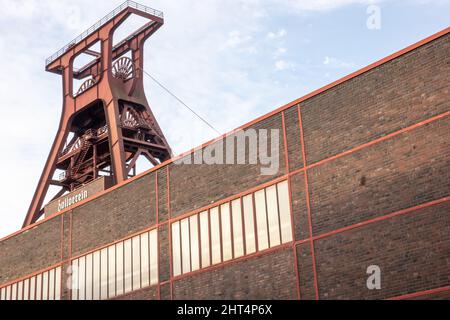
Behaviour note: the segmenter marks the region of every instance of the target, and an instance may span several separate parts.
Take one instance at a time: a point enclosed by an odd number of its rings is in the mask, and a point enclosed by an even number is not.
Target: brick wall
[[[450,195],[450,116],[430,124],[399,135],[393,138],[314,168],[308,172],[310,185],[311,208],[314,234],[319,234],[327,232],[403,209]]]
[[[0,285],[10,282],[17,278],[23,277],[41,269],[44,269],[58,263],[61,259],[61,217],[57,217],[50,220],[45,223],[24,232],[6,240],[0,242]]]
[[[174,299],[234,299],[238,300],[253,299],[297,299],[296,280],[292,250],[286,249],[275,253],[269,254],[246,261],[237,263],[182,279],[174,282]]]
[[[148,226],[156,224],[156,205],[155,182],[155,174],[151,173],[133,182],[104,195],[73,210],[72,226],[72,254],[77,255],[114,241],[123,238],[132,233],[138,232]]]
[[[158,298],[158,288],[156,287],[149,287],[132,293],[116,297],[117,298],[111,299],[114,300],[157,300]]]
[[[159,271],[160,285],[130,293],[117,299],[298,299],[379,299],[414,294],[411,298],[445,299],[449,295],[450,219],[450,55],[450,38],[447,34],[351,79],[302,101],[298,101],[281,110],[252,123],[250,129],[280,129],[279,161],[280,169],[277,175],[263,177],[260,173],[261,165],[194,165],[169,163],[138,178],[27,230],[0,242],[0,285],[60,263],[66,268],[71,258],[157,225],[159,232]],[[279,178],[289,179],[295,238],[292,243],[199,272],[171,278],[171,253],[170,222],[175,218]],[[371,291],[366,288],[366,269],[371,264],[380,265],[382,272],[382,289]],[[63,298],[69,298],[68,290],[64,290]]]
[[[375,299],[388,298],[421,291],[447,286],[450,279],[449,257],[450,249],[450,214],[450,202],[424,209],[340,234],[316,241],[315,246],[317,262],[319,290],[320,298],[333,299]],[[366,271],[369,265],[378,265],[381,269],[381,290],[367,290],[366,283],[367,278]]]
[[[192,164],[176,164],[170,165],[170,205],[173,218],[174,217],[205,206],[222,199],[244,191],[268,181],[272,180],[276,177],[286,173],[285,163],[282,118],[280,114],[278,114],[261,121],[247,129],[252,129],[256,130],[263,129],[269,130],[274,129],[278,129],[280,134],[279,155],[279,163],[280,167],[277,175],[260,175],[262,164],[248,164],[238,165],[230,164],[212,165],[204,164],[200,165]],[[223,143],[223,150],[224,158],[227,158],[226,145]],[[247,145],[245,152],[247,160],[249,153],[249,145]],[[237,148],[234,148],[233,158],[236,159]]]

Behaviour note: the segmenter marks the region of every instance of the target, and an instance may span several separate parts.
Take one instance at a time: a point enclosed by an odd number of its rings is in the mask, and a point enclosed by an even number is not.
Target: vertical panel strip
[[[318,282],[317,275],[316,262],[313,235],[312,221],[310,201],[309,188],[308,176],[307,163],[306,151],[303,125],[301,109],[300,104],[298,107],[299,122],[301,139],[302,149],[302,154],[304,162],[304,166],[305,172],[304,171],[305,183],[306,204],[307,206],[308,218],[310,238],[310,244],[312,257],[315,289],[316,300],[319,300]]]

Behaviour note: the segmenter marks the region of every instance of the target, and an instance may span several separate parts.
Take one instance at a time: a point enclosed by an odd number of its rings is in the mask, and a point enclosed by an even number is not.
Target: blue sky
[[[172,1],[142,0],[141,3],[165,12],[165,24],[146,44],[145,69],[157,78],[222,132],[227,132],[261,115],[443,29],[450,25],[450,0],[314,0],[249,0],[205,1],[183,0]],[[4,153],[0,164],[4,171],[0,194],[0,237],[19,230],[57,130],[61,107],[61,78],[44,71],[45,59],[124,1],[0,0],[2,11],[0,18],[0,117],[3,121],[0,129]],[[154,112],[175,152],[181,153],[210,139],[217,135],[147,78],[145,83],[147,96]],[[366,23],[369,16],[367,10],[370,5],[377,5],[381,14],[381,29],[369,30]]]

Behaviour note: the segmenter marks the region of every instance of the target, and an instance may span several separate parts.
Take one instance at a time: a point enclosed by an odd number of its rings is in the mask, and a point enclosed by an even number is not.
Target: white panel
[[[12,292],[11,293],[11,300],[17,300],[17,283],[14,283],[11,287]]]
[[[133,290],[137,290],[141,288],[140,282],[141,264],[140,266],[141,261],[140,254],[140,236],[137,236],[132,238],[132,264],[133,262],[132,271],[132,286]]]
[[[278,211],[277,190],[276,185],[266,188],[267,212],[269,231],[270,246],[273,247],[281,244],[280,229],[280,224]]]
[[[289,182],[285,181],[278,184],[277,188],[278,188],[279,207],[280,213],[280,222],[281,226],[282,242],[285,243],[289,242],[293,240],[292,229],[292,224],[290,204],[288,183]]]
[[[22,281],[18,283],[17,288],[17,300],[23,300],[23,295],[22,297],[23,291],[23,283]]]
[[[257,230],[258,248],[259,251],[269,248],[269,242],[267,224],[267,218],[265,198],[265,190],[261,190],[255,193],[255,201]]]
[[[36,276],[36,292],[35,296],[36,300],[42,300],[42,274],[40,274]]]
[[[30,279],[26,279],[24,282],[23,301],[24,300],[29,300],[29,287]]]
[[[190,246],[189,223],[189,219],[185,219],[181,221],[181,241],[182,263],[182,272],[183,274],[187,273],[191,271],[190,254]]]
[[[77,269],[78,274],[77,281],[78,279],[77,287],[73,288],[78,293],[73,295],[77,297],[77,300],[85,300],[86,298],[86,269],[86,257],[82,257],[78,259],[78,271]]]
[[[6,289],[6,300],[11,300],[11,286],[8,286]]]
[[[83,298],[80,298],[80,300],[92,300],[93,298],[93,254],[90,254],[85,257],[85,271],[80,270],[80,281],[82,282],[80,285],[80,297],[81,297],[83,293]],[[84,273],[83,277],[81,277],[81,272],[85,272]],[[81,268],[83,268],[81,265],[81,259],[83,258],[80,258],[80,264]]]
[[[42,276],[42,300],[48,300],[49,281],[49,276],[48,272],[44,272]]]
[[[216,264],[221,262],[221,245],[220,228],[219,211],[218,207],[217,207],[210,210],[210,215],[211,237],[211,246],[212,260],[212,264]]]
[[[150,284],[153,285],[157,284],[159,281],[158,252],[158,231],[156,230],[152,230],[149,235],[150,257]]]
[[[231,204],[227,203],[220,206],[221,223],[222,230],[221,231],[222,239],[223,261],[227,261],[232,259],[233,257],[232,247],[231,234],[231,222],[230,209],[230,205]]]
[[[234,258],[240,257],[244,255],[244,247],[243,236],[242,221],[241,200],[239,199],[232,202],[232,214],[233,230],[234,254]]]
[[[49,271],[49,279],[48,284],[49,282],[48,295],[48,299],[50,300],[54,300],[55,281],[55,269],[53,269]]]
[[[30,279],[30,290],[29,299],[31,300],[35,300],[36,298],[36,278],[35,276],[31,278]]]
[[[132,291],[132,271],[133,273],[132,264],[132,241],[133,240],[129,239],[124,242],[124,252],[125,256],[124,265],[124,292],[127,293]]]
[[[173,271],[173,276],[177,276],[181,274],[181,253],[180,232],[180,222],[176,222],[172,224],[172,253],[173,267],[172,265]]]
[[[115,293],[116,287],[116,247],[117,246],[113,245],[109,247],[108,248],[108,297],[110,298],[115,296],[117,294]]]
[[[201,213],[200,214],[200,224],[201,246],[201,263],[202,268],[204,268],[210,266],[210,246],[209,225],[208,212],[206,211]]]
[[[101,259],[99,251],[93,253],[93,276],[92,278],[93,300],[100,300],[100,284],[101,280],[100,273],[101,269],[100,268]]]
[[[100,280],[101,278],[100,287],[100,298],[103,299],[107,299],[108,297],[108,248],[103,248],[100,253],[101,265],[100,269],[101,275]]]
[[[55,300],[61,300],[61,271],[62,271],[61,267],[57,267],[55,271]]]
[[[198,215],[195,215],[189,218],[190,228],[190,237],[191,251],[191,255],[192,271],[198,270],[200,267],[200,263],[199,242],[199,234],[198,230],[199,226],[198,221]]]
[[[6,300],[6,289],[5,287],[1,289],[0,290],[0,300]]]
[[[79,269],[78,264],[78,259],[72,261],[71,268],[71,273],[69,274],[71,281],[70,287],[71,293],[71,299],[74,300],[78,300],[79,291],[78,288]]]
[[[244,214],[244,231],[246,243],[246,254],[248,254],[256,252],[255,229],[254,215],[253,200],[253,195],[248,195],[243,198]]]
[[[116,276],[117,280],[116,285],[116,295],[120,295],[124,293],[124,246],[122,242],[116,244]]]
[[[141,263],[140,261],[141,267],[141,277],[142,287],[146,287],[149,286],[149,281],[150,277],[149,275],[150,271],[149,266],[149,233],[145,233],[141,235],[140,241],[141,241],[140,249]]]

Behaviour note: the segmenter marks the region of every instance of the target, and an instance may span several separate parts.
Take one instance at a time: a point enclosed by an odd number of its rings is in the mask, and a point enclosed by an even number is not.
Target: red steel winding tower
[[[113,184],[117,184],[129,178],[135,169],[138,158],[142,156],[147,158],[154,166],[172,157],[171,150],[150,108],[144,93],[143,77],[144,42],[164,24],[163,13],[131,1],[127,1],[59,51],[46,60],[46,70],[61,75],[63,80],[63,108],[59,128],[23,225],[25,227],[37,221],[43,214],[42,207],[50,185],[62,188],[53,199],[57,199],[65,193],[72,191],[96,179],[100,172],[107,172],[113,178]],[[113,34],[122,23],[133,14],[149,20],[146,24],[117,44],[113,46]],[[79,68],[74,68],[74,60],[82,54],[92,57],[90,62]],[[73,88],[76,80],[84,81],[79,88]],[[63,172],[59,178],[55,178],[56,170]],[[98,45],[98,50],[92,49]]]

